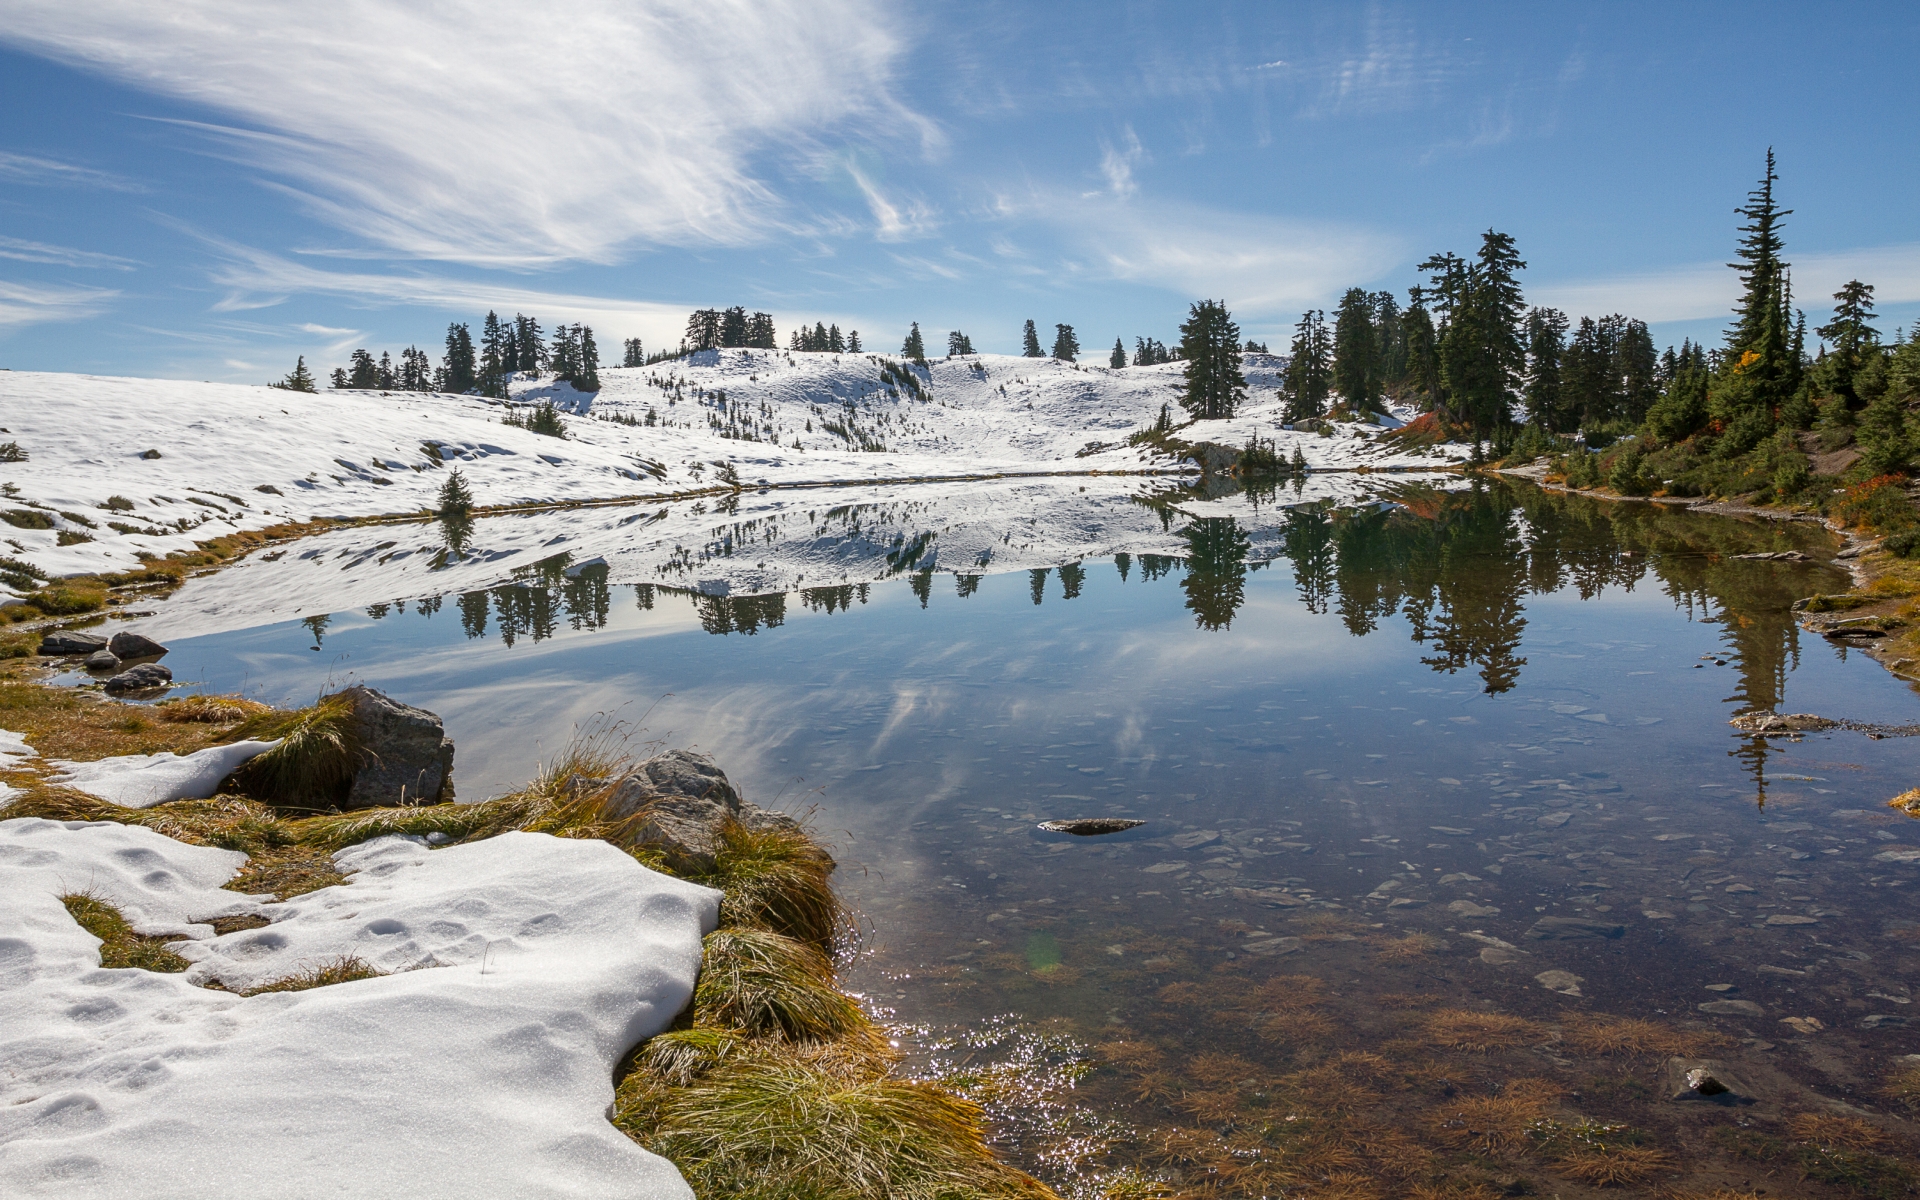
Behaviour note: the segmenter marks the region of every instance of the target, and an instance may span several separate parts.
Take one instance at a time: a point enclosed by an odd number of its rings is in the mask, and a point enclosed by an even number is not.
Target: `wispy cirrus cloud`
[[[14,0],[0,40],[231,116],[233,123],[185,123],[233,157],[265,170],[320,218],[376,246],[407,257],[503,265],[614,261],[630,244],[735,245],[805,228],[809,217],[766,178],[765,165],[830,136],[938,139],[934,126],[896,101],[888,89],[904,47],[890,9],[874,0],[583,0],[558,11],[497,0],[454,0],[432,5],[365,0],[318,6],[286,0],[241,5],[185,0],[158,6],[134,0],[100,0],[81,9],[57,0]],[[876,212],[884,236],[910,226],[910,214]]]
[[[10,329],[35,324],[85,319],[105,311],[111,301],[121,294],[117,290],[17,283],[0,280],[0,329]]]
[[[42,185],[77,186],[127,192],[135,192],[145,190],[138,185],[117,175],[52,159],[0,151],[0,178],[12,182]]]
[[[0,258],[32,263],[84,268],[131,270],[138,264],[131,260],[107,254],[80,250],[0,235]]]

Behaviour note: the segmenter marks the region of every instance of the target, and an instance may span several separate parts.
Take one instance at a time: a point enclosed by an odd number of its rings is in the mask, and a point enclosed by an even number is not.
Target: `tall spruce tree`
[[[1038,338],[1036,324],[1031,318],[1025,322],[1023,333],[1023,356],[1033,358],[1044,357]]]
[[[313,377],[305,365],[303,356],[299,356],[295,368],[284,377],[282,381],[271,385],[277,389],[309,393],[317,393],[317,387]]]
[[[1066,324],[1056,324],[1056,337],[1053,345],[1051,357],[1057,360],[1071,362],[1077,361],[1079,346],[1073,327]]]
[[[1855,385],[1855,377],[1871,354],[1877,354],[1880,336],[1873,324],[1874,287],[1857,280],[1851,280],[1832,296],[1836,302],[1833,319],[1814,331],[1829,344],[1830,350],[1824,365],[1822,382],[1851,408],[1859,406],[1862,400]]]
[[[1773,150],[1768,148],[1763,177],[1736,214],[1745,218],[1733,268],[1739,272],[1743,286],[1734,324],[1727,334],[1725,351],[1709,389],[1709,411],[1721,426],[1722,453],[1742,453],[1772,434],[1776,413],[1791,397],[1797,381],[1798,363],[1790,360],[1792,348],[1791,298],[1781,228],[1789,210],[1779,208],[1773,192],[1778,179]]]
[[[460,394],[470,393],[477,383],[475,351],[469,328],[465,323],[451,323],[448,329],[442,363],[436,383],[439,391]]]
[[[1384,394],[1397,395],[1406,378],[1406,340],[1403,320],[1395,295],[1389,291],[1381,291],[1372,296],[1375,355],[1374,377],[1378,388]]]
[[[1240,331],[1222,301],[1204,300],[1191,304],[1188,320],[1181,327],[1180,355],[1186,364],[1180,398],[1181,405],[1196,419],[1229,419],[1245,396],[1246,383],[1241,370]]]
[[[1529,422],[1549,432],[1559,434],[1573,432],[1566,411],[1562,372],[1565,338],[1569,323],[1567,316],[1558,309],[1536,306],[1528,314],[1526,329],[1527,357],[1527,381],[1524,396]]]
[[[636,337],[624,339],[623,344],[623,357],[622,366],[629,368],[645,366],[645,355],[642,339]]]
[[[1432,255],[1420,268],[1430,274],[1436,305],[1443,318],[1436,349],[1446,415],[1470,425],[1478,437],[1509,425],[1515,388],[1526,365],[1521,329],[1525,308],[1516,273],[1527,265],[1517,257],[1512,236],[1489,229],[1483,236],[1481,249],[1472,262],[1448,253]]]
[[[514,369],[535,378],[546,368],[547,352],[542,328],[535,318],[517,314],[514,321],[514,347],[517,358]]]
[[[746,346],[770,350],[777,349],[777,334],[772,313],[757,311],[750,316]]]
[[[578,341],[578,366],[572,382],[576,390],[589,393],[596,393],[602,388],[597,374],[599,363],[596,345],[591,327],[584,324],[576,325]]]
[[[716,348],[720,345],[722,317],[719,310],[709,308],[696,310],[690,314],[685,334],[685,342],[689,350],[698,351]]]
[[[1122,369],[1128,365],[1128,357],[1122,339],[1118,337],[1110,354],[1109,365],[1111,369]]]
[[[379,385],[378,366],[371,354],[366,349],[355,349],[350,358],[349,388],[365,390],[376,389]]]
[[[1288,423],[1324,415],[1332,384],[1332,337],[1321,310],[1308,310],[1297,324],[1284,381],[1286,396],[1285,416]]]
[[[913,322],[903,344],[901,355],[923,366],[925,362],[925,348],[923,336],[917,322]]]
[[[1436,330],[1426,305],[1425,290],[1417,285],[1409,289],[1409,305],[1402,318],[1407,358],[1404,388],[1421,411],[1431,411],[1440,405],[1443,391],[1439,373]]]
[[[480,355],[478,367],[480,393],[485,396],[504,399],[508,396],[507,379],[514,370],[514,360],[507,344],[509,327],[503,325],[495,312],[490,310],[484,319],[480,345]]]
[[[1351,288],[1344,295],[1336,314],[1333,341],[1333,384],[1344,405],[1356,415],[1374,410],[1378,392],[1375,373],[1377,366],[1374,334],[1372,297],[1361,288]]]
[[[378,367],[378,387],[384,390],[391,390],[397,387],[397,377],[390,354],[383,350]]]
[[[739,348],[747,345],[748,331],[748,319],[746,311],[743,306],[732,306],[723,311],[720,324],[719,345],[725,348]]]
[[[848,353],[857,354],[862,353],[862,345],[857,330],[848,330],[847,347]]]

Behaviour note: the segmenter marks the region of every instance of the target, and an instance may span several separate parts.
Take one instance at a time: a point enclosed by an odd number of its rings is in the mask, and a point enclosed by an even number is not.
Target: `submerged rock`
[[[97,634],[66,630],[56,630],[44,635],[39,648],[39,655],[46,656],[89,655],[108,647],[107,637]]]
[[[455,749],[437,714],[399,702],[371,688],[356,685],[338,694],[352,699],[353,709],[352,729],[363,756],[341,807],[348,809],[437,802],[451,799],[451,779]]]
[[[1764,1008],[1756,1002],[1737,999],[1724,999],[1700,1003],[1696,1006],[1698,1010],[1714,1015],[1741,1016],[1751,1016],[1755,1017],[1764,1015]]]
[[[108,649],[120,659],[156,658],[168,654],[168,648],[161,644],[140,634],[124,630],[113,634],[108,643]]]
[[[1051,819],[1039,823],[1038,828],[1047,832],[1064,833],[1080,836],[1096,836],[1121,832],[1144,825],[1146,821],[1139,819],[1108,817],[1104,818]]]
[[[608,816],[616,819],[639,818],[642,823],[635,840],[663,852],[674,868],[705,872],[714,869],[722,824],[730,818],[753,830],[782,829],[800,832],[800,825],[790,817],[744,801],[711,756],[686,750],[672,750],[643,762],[615,784],[605,804]]]
[[[1580,984],[1584,982],[1584,978],[1563,969],[1551,969],[1535,975],[1535,981],[1548,990],[1571,997],[1581,997]]]
[[[1621,937],[1625,931],[1625,925],[1587,918],[1569,917],[1544,917],[1538,920],[1526,932],[1525,937],[1537,940],[1613,939]]]
[[[171,684],[172,674],[168,668],[157,664],[148,663],[136,666],[105,681],[104,687],[107,692],[123,692],[140,691],[165,687]]]
[[[1838,722],[1811,714],[1793,714],[1749,713],[1734,717],[1728,723],[1735,728],[1768,736],[1829,730],[1839,727]]]
[[[1719,1061],[1677,1058],[1668,1060],[1666,1075],[1666,1091],[1670,1100],[1680,1102],[1702,1102],[1725,1106],[1753,1104],[1756,1098],[1752,1091]]]

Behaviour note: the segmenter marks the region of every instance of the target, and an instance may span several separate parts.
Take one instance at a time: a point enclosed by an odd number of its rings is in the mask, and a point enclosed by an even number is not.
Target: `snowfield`
[[[437,851],[409,838],[379,838],[334,856],[350,882],[273,904],[219,888],[246,860],[240,853],[185,845],[140,827],[18,819],[0,822],[0,1195],[110,1198],[404,1197],[691,1197],[674,1166],[638,1147],[608,1124],[617,1056],[667,1026],[690,998],[704,934],[715,928],[719,893],[657,874],[603,842],[518,833]],[[191,937],[176,949],[195,963],[185,975],[99,967],[98,941],[73,921],[58,897],[82,890],[117,905],[140,932]],[[243,996],[237,993],[347,955],[358,956],[387,975],[304,991]],[[210,919],[241,914],[269,916],[271,925],[215,936]]]
[[[626,499],[656,501],[732,488],[815,486],[1109,472],[1173,472],[1190,466],[1123,442],[1170,405],[1176,418],[1180,365],[1115,369],[993,354],[935,361],[916,369],[891,356],[724,349],[644,368],[603,370],[603,390],[591,396],[549,381],[519,379],[512,388],[516,403],[551,401],[567,415],[564,441],[504,424],[500,402],[441,394],[360,392],[292,393],[267,387],[0,371],[0,441],[16,441],[30,459],[0,465],[1,555],[22,559],[54,576],[132,569],[142,554],[163,555],[220,534],[288,521],[417,513],[431,509],[451,467],[459,467],[482,506],[529,506]],[[1440,447],[1426,455],[1391,452],[1351,425],[1332,438],[1283,430],[1277,390],[1281,359],[1245,355],[1249,402],[1233,421],[1198,423],[1180,436],[1240,446],[1253,434],[1273,439],[1283,457],[1298,447],[1313,469],[1434,469],[1465,457],[1462,447]]]

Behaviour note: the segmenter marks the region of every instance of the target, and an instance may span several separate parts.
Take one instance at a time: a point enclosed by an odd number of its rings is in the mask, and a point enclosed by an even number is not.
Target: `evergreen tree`
[[[575,385],[577,390],[583,366],[581,331],[583,326],[562,324],[555,327],[550,352],[550,366],[553,377],[556,381]]]
[[[748,323],[748,335],[746,345],[750,347],[770,350],[777,349],[777,335],[772,314],[766,312],[756,311],[751,316]]]
[[[947,354],[949,358],[959,356],[967,356],[975,353],[968,336],[958,330],[949,332]]]
[[[515,370],[536,378],[547,365],[547,354],[542,328],[534,318],[516,314],[514,325],[514,348],[516,355]]]
[[[1403,384],[1407,373],[1407,351],[1404,324],[1395,296],[1390,291],[1382,291],[1372,295],[1375,366],[1373,374],[1377,387],[1383,392],[1396,395]]]
[[[1861,399],[1855,385],[1855,377],[1870,355],[1878,355],[1879,334],[1873,325],[1874,287],[1852,279],[1835,296],[1834,319],[1814,331],[1831,346],[1822,382],[1851,407],[1859,406]]]
[[[1297,325],[1284,382],[1287,401],[1285,414],[1288,424],[1325,414],[1327,400],[1331,390],[1332,338],[1326,327],[1322,310],[1308,310]]]
[[[1036,324],[1031,318],[1025,322],[1023,333],[1023,356],[1033,358],[1044,356],[1038,339]]]
[[[844,353],[846,348],[841,332],[836,324],[828,328],[826,337],[827,343],[824,348],[833,353]]]
[[[1722,427],[1722,453],[1742,453],[1772,434],[1776,412],[1790,399],[1797,381],[1798,361],[1791,361],[1790,290],[1780,228],[1790,210],[1780,209],[1774,197],[1775,158],[1769,147],[1763,178],[1736,213],[1746,219],[1736,254],[1740,262],[1729,264],[1740,273],[1743,289],[1734,324],[1727,334],[1726,349],[1709,390],[1709,411]]]
[[[1424,289],[1417,286],[1409,289],[1409,306],[1402,319],[1406,351],[1405,390],[1414,396],[1421,411],[1429,411],[1439,406],[1442,396],[1437,353],[1437,335],[1429,312],[1426,307]]]
[[[1527,265],[1517,257],[1512,236],[1488,229],[1477,257],[1469,262],[1449,253],[1432,255],[1420,268],[1430,273],[1436,304],[1444,319],[1437,333],[1436,355],[1444,396],[1443,405],[1454,419],[1468,423],[1478,435],[1509,426],[1514,388],[1526,364],[1521,328],[1525,308],[1516,274]]]
[[[923,337],[917,323],[913,321],[909,332],[903,343],[902,356],[922,365],[925,365],[925,350]]]
[[[1650,331],[1645,322],[1633,319],[1618,318],[1623,322],[1615,346],[1614,368],[1619,384],[1622,418],[1632,425],[1640,425],[1659,394],[1658,361]]]
[[[490,310],[484,320],[480,345],[479,380],[481,395],[503,399],[508,397],[507,379],[514,370],[514,359],[509,357],[507,344],[507,327],[503,326],[496,313]]]
[[[599,365],[596,345],[591,327],[581,324],[576,326],[578,342],[578,366],[572,382],[577,391],[595,393],[602,389],[597,372]]]
[[[1113,369],[1122,369],[1128,365],[1128,357],[1124,347],[1122,339],[1117,337],[1110,355],[1109,367]]]
[[[1333,339],[1333,387],[1345,406],[1354,414],[1363,414],[1375,408],[1377,355],[1374,337],[1372,297],[1361,288],[1351,288],[1344,295],[1336,315]]]
[[[1565,352],[1564,369],[1564,393],[1567,406],[1576,427],[1594,431],[1615,418],[1618,407],[1612,370],[1614,345],[1609,327],[1589,317],[1582,317]]]
[[[700,309],[690,314],[685,335],[685,343],[690,350],[698,351],[716,348],[721,344],[721,313],[715,309]]]
[[[330,379],[330,388],[334,390],[346,390],[350,385],[346,371],[342,368],[335,367],[332,372]]]
[[[1195,419],[1230,419],[1245,396],[1245,380],[1240,368],[1240,332],[1222,301],[1202,300],[1191,305],[1189,318],[1181,327],[1180,355],[1186,364],[1180,402]]]
[[[476,370],[475,351],[468,326],[463,323],[452,323],[448,328],[443,359],[436,390],[458,394],[470,393],[476,385]]]
[[[458,516],[468,514],[474,505],[474,498],[460,468],[454,467],[439,492],[437,512],[444,516]]]
[[[849,330],[848,336],[847,347],[848,353],[854,354],[858,354],[862,352],[862,347],[857,330]]]
[[[828,352],[831,347],[831,340],[826,327],[824,323],[817,322],[810,336],[810,344],[808,348],[816,352]]]
[[[299,356],[295,368],[285,376],[283,380],[271,386],[279,389],[307,393],[317,393],[317,388],[313,377],[305,366],[304,356]]]
[[[1057,360],[1071,362],[1077,361],[1079,346],[1072,325],[1056,324],[1056,340],[1053,345],[1051,357]]]
[[[624,352],[622,365],[629,368],[645,366],[645,357],[642,339],[637,337],[624,339],[623,346]]]
[[[721,316],[719,336],[719,346],[726,348],[738,348],[747,345],[748,329],[748,320],[746,310],[741,306],[734,306],[726,309]]]
[[[1656,438],[1668,442],[1678,442],[1696,433],[1708,420],[1708,392],[1710,369],[1704,348],[1689,341],[1685,342],[1677,355],[1669,351],[1671,365],[1663,369],[1664,383],[1660,395],[1650,407],[1645,422],[1647,430]]]
[[[1528,371],[1524,397],[1529,422],[1549,432],[1560,434],[1574,431],[1567,419],[1562,374],[1562,361],[1565,349],[1565,335],[1570,323],[1565,314],[1556,309],[1536,307],[1529,311],[1526,328]]]
[[[384,390],[393,390],[397,385],[397,378],[390,353],[383,350],[378,367],[378,387]]]
[[[404,390],[422,392],[431,391],[434,385],[433,371],[429,354],[411,345],[403,351],[399,385]]]
[[[355,389],[370,390],[378,387],[378,370],[376,362],[366,349],[355,349],[350,358],[349,382],[348,386]]]

